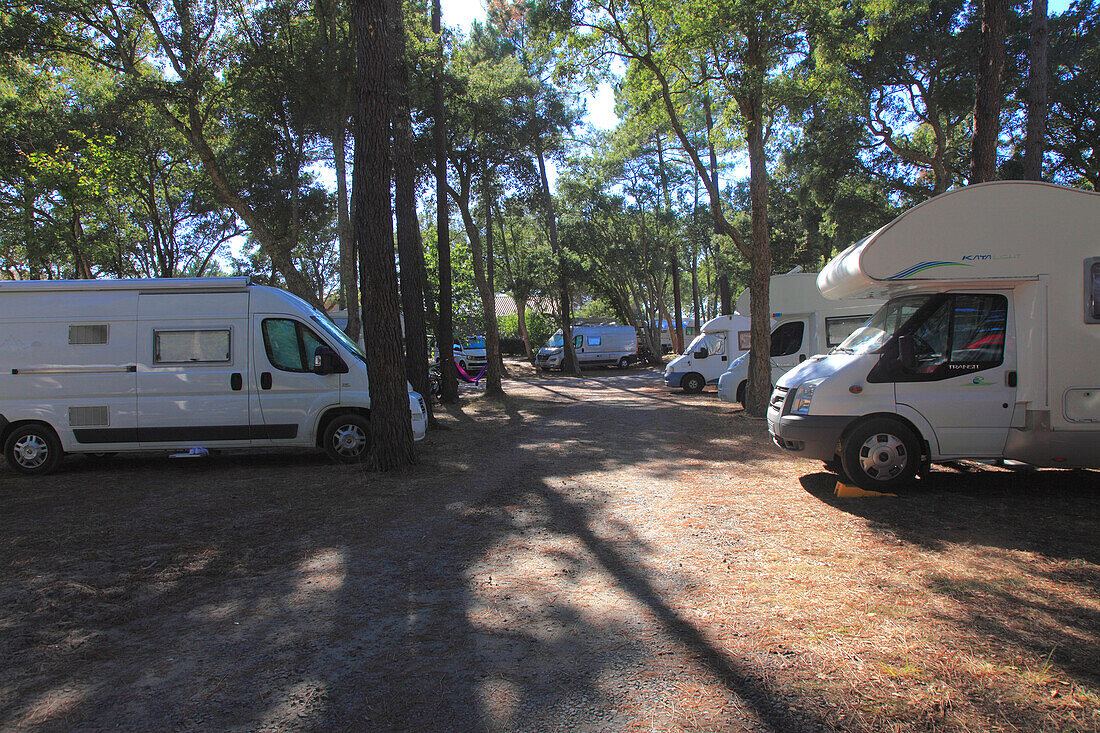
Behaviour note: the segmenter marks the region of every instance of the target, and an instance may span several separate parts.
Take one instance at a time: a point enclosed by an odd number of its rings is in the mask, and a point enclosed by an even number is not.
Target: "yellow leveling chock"
[[[896,497],[898,494],[865,490],[858,487],[845,484],[838,480],[836,483],[834,493],[837,497],[846,498],[881,496],[887,496]]]

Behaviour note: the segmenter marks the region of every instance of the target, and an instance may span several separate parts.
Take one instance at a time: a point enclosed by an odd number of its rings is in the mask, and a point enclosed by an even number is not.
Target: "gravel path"
[[[792,459],[768,444],[763,424],[708,393],[690,396],[668,391],[652,369],[598,372],[585,379],[537,377],[515,366],[503,403],[474,399],[441,411],[442,425],[420,446],[421,463],[401,474],[380,476],[328,463],[315,453],[252,453],[176,462],[153,456],[119,458],[106,465],[72,457],[57,475],[36,482],[0,472],[0,502],[7,517],[0,554],[0,729],[357,730],[812,730],[953,727],[940,697],[881,716],[857,695],[870,684],[889,685],[911,698],[929,679],[907,680],[884,672],[931,632],[943,638],[922,654],[985,652],[1040,661],[1045,651],[1018,622],[1008,633],[975,632],[967,617],[989,599],[942,592],[913,606],[912,592],[944,574],[943,548],[973,540],[928,518],[952,500],[956,522],[998,492],[1023,490],[1004,472],[974,500],[944,473],[938,494],[852,509],[829,495],[833,484],[817,463]],[[1084,713],[1014,712],[1022,727],[1087,728],[1097,657],[1097,481],[1086,473],[1080,525],[1063,521],[1055,549],[1040,519],[988,541],[1009,572],[1024,572],[1027,552],[1081,570],[1050,589],[1047,600],[1078,592],[1089,612],[1054,616],[1094,641],[1061,641],[1076,656],[1056,669],[1075,681]],[[952,707],[967,723],[1004,721],[1003,707],[956,678]]]

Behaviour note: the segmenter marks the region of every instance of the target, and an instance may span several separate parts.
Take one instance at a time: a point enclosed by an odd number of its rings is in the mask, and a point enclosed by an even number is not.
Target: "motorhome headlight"
[[[729,369],[739,366],[746,362],[749,357],[749,353],[747,352],[731,361]]]
[[[825,380],[822,378],[806,381],[798,387],[795,393],[792,404],[791,412],[795,414],[808,414],[815,390]]]

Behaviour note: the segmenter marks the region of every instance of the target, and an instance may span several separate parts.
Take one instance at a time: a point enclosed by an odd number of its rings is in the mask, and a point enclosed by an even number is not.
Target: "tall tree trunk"
[[[502,378],[508,378],[509,374],[504,364],[499,342],[499,320],[496,308],[497,300],[496,296],[497,292],[495,285],[495,268],[496,264],[494,248],[495,242],[495,236],[493,227],[494,217],[490,207],[486,230],[486,268],[488,289],[493,296],[493,317],[497,332],[497,354],[498,368]]]
[[[1028,180],[1041,180],[1044,149],[1044,141],[1047,118],[1047,93],[1048,75],[1047,60],[1048,38],[1048,0],[1033,0],[1031,10],[1028,88],[1028,97],[1023,177]]]
[[[680,279],[680,265],[677,239],[673,238],[670,247],[670,275],[672,280],[674,307],[674,323],[670,323],[670,327],[673,331],[672,345],[674,353],[682,353],[684,345],[684,334],[682,318],[682,305]],[[658,162],[666,216],[671,222],[673,214],[667,174],[665,166],[661,136],[658,132],[656,136],[656,145],[658,156]]]
[[[486,395],[496,397],[504,396],[501,380],[500,364],[499,325],[497,321],[495,309],[495,295],[490,288],[486,274],[486,264],[480,236],[471,236],[470,241],[475,281],[481,300],[485,327],[486,365]],[[492,234],[491,199],[488,166],[483,162],[481,174],[482,201],[485,224],[485,235],[487,242],[491,242]]]
[[[1002,77],[1005,55],[1005,44],[1008,0],[982,0],[982,28],[979,49],[979,61],[972,147],[972,163],[969,183],[973,184],[993,180],[996,176],[998,140],[1000,132],[1000,121]]]
[[[357,0],[354,8],[357,68],[357,104],[354,170],[360,184],[356,188],[356,239],[358,244],[367,360],[369,365],[370,425],[371,438],[370,467],[374,470],[387,471],[416,461],[405,368],[403,363],[390,196],[390,111],[388,93],[389,56],[385,0]]]
[[[694,331],[696,337],[701,331],[701,320],[700,297],[698,277],[698,242],[693,242],[692,250],[691,273],[693,308]],[[694,205],[692,215],[695,232],[699,231],[697,223],[697,214],[699,206],[699,177],[697,172],[694,177]]]
[[[546,213],[551,249],[557,269],[557,281],[560,313],[559,321],[563,336],[564,355],[562,365],[562,370],[574,376],[580,376],[580,370],[572,340],[571,311],[571,300],[564,271],[564,263],[557,235],[556,215],[546,172],[541,133],[535,136],[535,145],[543,198],[543,202]]]
[[[361,325],[355,245],[352,238],[346,172],[346,150],[347,118],[343,118],[334,128],[331,138],[336,172],[337,194],[337,226],[339,246],[340,286],[348,316],[345,332],[353,341],[358,341],[361,329]]]
[[[719,191],[716,148],[713,139],[713,118],[709,92],[704,96],[704,110],[709,157],[710,175],[709,190]],[[732,301],[728,273],[720,272],[717,277],[719,312],[723,315],[732,314]],[[711,201],[712,217],[714,221],[714,233],[719,234],[723,233],[720,199],[712,196]]]
[[[457,376],[454,361],[453,305],[451,255],[449,223],[449,208],[447,196],[447,147],[445,110],[443,96],[443,74],[444,52],[442,32],[440,0],[432,0],[432,28],[438,39],[438,55],[435,60],[432,84],[433,106],[433,141],[435,153],[437,250],[439,293],[439,308],[436,338],[440,361],[441,379],[441,403],[455,403],[458,399]]]
[[[526,357],[531,364],[535,364],[535,356],[529,339],[526,321],[526,299],[513,296],[513,300],[515,304],[517,313],[517,325],[520,337],[523,341],[526,353]]]
[[[408,380],[425,399],[429,427],[437,427],[430,396],[431,389],[428,370],[428,344],[424,286],[427,276],[416,204],[416,175],[413,151],[408,84],[408,66],[402,2],[398,0],[387,0],[391,61],[392,126],[393,132],[395,216],[400,267],[399,272],[405,346],[405,364]]]
[[[750,325],[752,346],[749,359],[749,370],[745,409],[750,415],[761,417],[765,415],[772,388],[770,345],[770,280],[772,269],[767,204],[767,196],[769,181],[764,135],[765,121],[763,102],[763,90],[765,71],[764,62],[759,50],[759,29],[751,29],[747,34],[748,40],[746,58],[747,76],[750,86],[746,93],[738,100],[739,110],[744,121],[750,168],[750,181],[749,185],[753,242],[750,253]]]

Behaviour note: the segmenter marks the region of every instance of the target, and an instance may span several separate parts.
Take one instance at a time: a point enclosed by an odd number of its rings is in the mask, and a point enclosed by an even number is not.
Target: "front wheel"
[[[856,426],[842,442],[841,463],[844,471],[856,485],[866,490],[878,490],[891,489],[911,482],[919,467],[921,457],[919,440],[912,430],[898,420],[887,418],[874,418]]]
[[[700,393],[704,389],[705,381],[701,375],[694,373],[689,373],[682,378],[681,385],[685,393],[692,394]]]
[[[333,461],[341,463],[361,463],[368,457],[370,449],[370,425],[366,418],[358,414],[348,413],[336,417],[327,424],[323,435],[322,444],[326,453]]]
[[[44,475],[53,471],[61,460],[63,453],[60,442],[52,429],[45,425],[36,423],[22,426],[12,432],[5,443],[4,454],[9,465],[13,470],[26,475]]]

